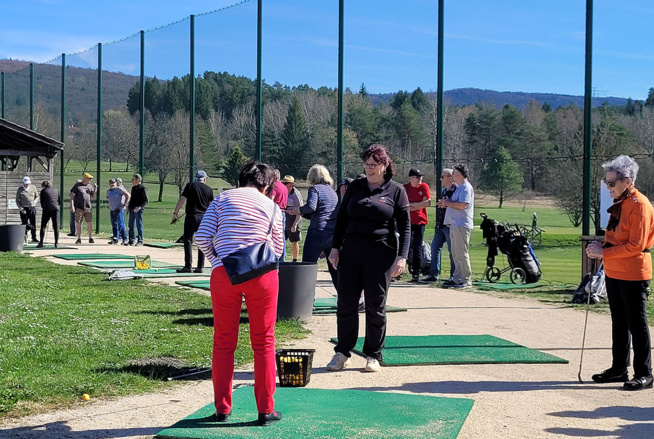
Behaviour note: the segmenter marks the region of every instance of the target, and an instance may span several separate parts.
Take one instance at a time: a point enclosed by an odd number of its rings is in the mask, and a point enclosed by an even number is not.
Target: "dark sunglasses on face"
[[[605,179],[603,180],[607,187],[612,188],[613,188],[616,186],[617,182],[624,180],[624,178],[619,178],[615,180],[609,181]]]

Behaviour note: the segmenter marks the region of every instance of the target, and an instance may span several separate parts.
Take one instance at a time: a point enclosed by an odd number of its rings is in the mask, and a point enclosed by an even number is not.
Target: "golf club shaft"
[[[583,357],[585,345],[586,332],[590,303],[591,294],[589,291],[587,294],[587,302],[585,319],[583,335],[582,340],[581,354],[580,359],[580,364],[579,368],[578,377],[579,382],[583,384],[583,380],[581,378],[581,374],[583,361]],[[603,261],[602,261],[597,271],[601,270],[603,266]]]

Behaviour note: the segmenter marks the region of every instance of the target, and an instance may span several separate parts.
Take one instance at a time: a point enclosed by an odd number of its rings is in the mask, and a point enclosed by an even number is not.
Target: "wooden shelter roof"
[[[0,157],[8,157],[25,156],[53,158],[59,151],[63,150],[63,143],[16,124],[7,120],[0,118]]]

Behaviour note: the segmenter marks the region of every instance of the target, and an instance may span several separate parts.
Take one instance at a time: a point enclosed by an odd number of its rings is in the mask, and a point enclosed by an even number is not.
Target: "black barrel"
[[[277,312],[277,316],[278,320],[287,319],[296,319],[305,322],[311,321],[312,315],[316,284],[318,267],[316,263],[301,263],[285,262],[279,264],[279,294]]]
[[[25,237],[26,227],[25,225],[0,225],[0,252],[6,252],[10,251],[17,252],[22,252]]]

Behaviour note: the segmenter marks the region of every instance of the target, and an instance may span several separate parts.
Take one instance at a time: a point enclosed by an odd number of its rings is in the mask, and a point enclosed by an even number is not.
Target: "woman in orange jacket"
[[[612,161],[602,165],[605,175],[605,183],[614,202],[608,210],[610,216],[603,245],[597,242],[590,243],[587,249],[587,255],[592,258],[603,259],[607,292],[612,320],[612,367],[591,377],[597,383],[624,382],[625,390],[639,390],[652,387],[651,346],[646,310],[646,306],[652,274],[652,262],[650,250],[654,244],[654,210],[649,200],[634,187],[639,167],[630,156],[621,155]],[[629,351],[633,340],[634,356],[633,363],[634,377],[628,380]]]

